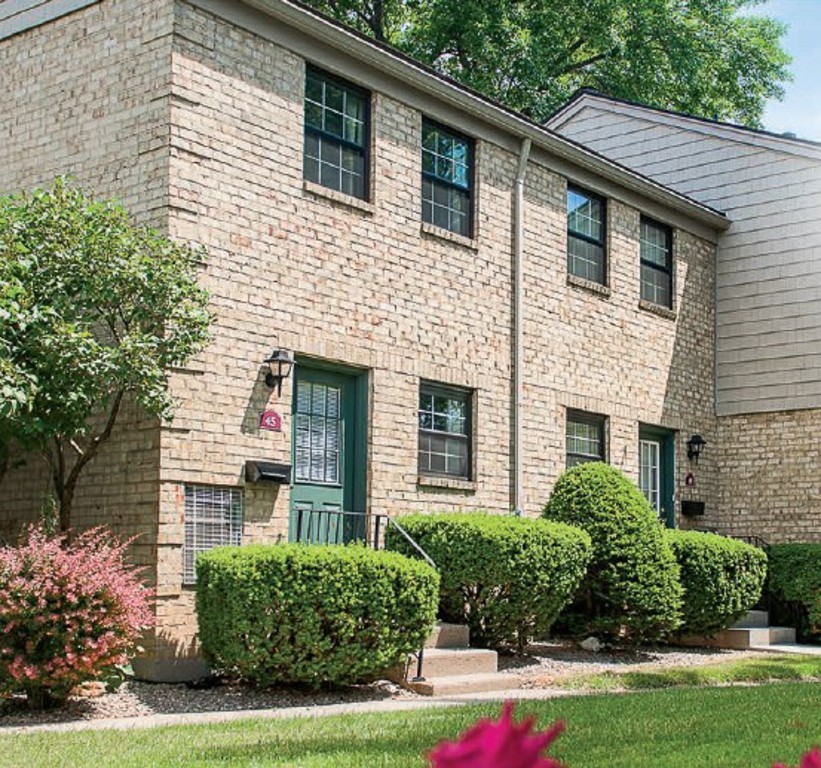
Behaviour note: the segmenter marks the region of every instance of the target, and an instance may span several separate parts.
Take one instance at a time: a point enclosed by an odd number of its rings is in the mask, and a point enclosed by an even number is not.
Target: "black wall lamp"
[[[686,442],[687,450],[687,456],[689,460],[693,460],[697,463],[702,450],[706,443],[703,437],[699,434],[695,434]]]
[[[277,388],[277,397],[281,396],[282,383],[284,379],[288,378],[294,365],[294,358],[292,350],[282,348],[278,348],[273,350],[270,356],[262,362],[268,365],[270,370],[266,373],[265,380],[266,385],[273,389]]]

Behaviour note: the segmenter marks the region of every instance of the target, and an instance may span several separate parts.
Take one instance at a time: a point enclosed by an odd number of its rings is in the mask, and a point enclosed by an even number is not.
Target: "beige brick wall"
[[[718,523],[722,529],[735,535],[758,535],[768,542],[821,542],[821,480],[819,476],[819,458],[821,454],[821,409],[721,417],[718,422],[719,447],[718,458],[721,514]]]
[[[0,42],[0,70],[3,74],[3,87],[0,91],[0,193],[10,193],[50,184],[56,175],[72,176],[76,184],[100,196],[121,199],[135,220],[165,227],[168,179],[168,91],[172,6],[165,0],[108,0]],[[153,581],[155,574],[159,464],[159,424],[147,420],[133,408],[125,407],[111,438],[82,474],[75,500],[73,522],[78,529],[106,522],[122,536],[140,535],[129,553],[135,561],[150,567],[146,576]],[[21,523],[35,519],[51,486],[45,462],[35,455],[15,455],[13,468],[0,484],[0,535],[13,538]]]
[[[211,256],[203,275],[217,316],[213,345],[171,378],[178,417],[158,429],[133,415],[90,468],[76,507],[86,523],[124,516],[121,527],[143,531],[141,558],[156,564],[158,631],[149,645],[156,663],[141,667],[147,676],[187,676],[197,669],[192,589],[181,585],[185,484],[242,487],[246,459],[290,460],[291,377],[279,400],[264,383],[262,360],[274,346],[290,347],[305,358],[341,363],[366,374],[369,393],[367,507],[373,513],[485,508],[502,514],[511,510],[512,296],[511,211],[517,156],[486,137],[477,142],[475,240],[441,237],[420,226],[420,115],[395,92],[372,95],[371,201],[363,206],[305,186],[302,176],[304,60],[286,50],[185,5],[156,1],[136,5],[110,0],[0,45],[0,54],[15,71],[15,100],[29,90],[37,97],[15,122],[9,105],[0,118],[11,162],[0,169],[3,189],[32,186],[65,171],[104,194],[121,196],[138,219],[154,221],[175,237],[204,244]],[[571,407],[608,415],[608,459],[636,479],[639,423],[677,429],[677,477],[681,495],[707,501],[708,515],[699,524],[718,526],[714,419],[712,415],[712,245],[679,229],[675,235],[675,317],[639,309],[639,210],[616,200],[609,200],[609,292],[567,283],[565,177],[531,161],[526,184],[524,256],[525,294],[524,509],[537,515],[565,463],[565,410]],[[420,378],[475,389],[475,482],[445,489],[417,483],[417,407]],[[276,541],[287,537],[290,490],[248,486],[244,488],[245,541]],[[45,485],[42,476],[25,469],[4,482],[4,518],[17,517]],[[695,431],[705,436],[709,445],[698,468],[686,462],[684,442]],[[282,433],[259,431],[258,416],[267,405],[284,415]],[[683,476],[694,469],[697,485],[683,490]],[[25,152],[29,135],[40,150],[39,159]],[[36,50],[47,77],[35,78]],[[50,109],[60,116],[56,127],[43,117]]]
[[[205,244],[211,256],[206,278],[218,319],[214,344],[172,382],[180,406],[173,427],[162,429],[159,575],[163,654],[170,657],[193,648],[193,590],[180,587],[183,537],[183,486],[188,483],[240,486],[245,459],[290,460],[291,378],[279,399],[264,385],[261,360],[275,346],[294,348],[297,354],[367,370],[370,392],[368,510],[375,513],[474,508],[506,513],[511,507],[511,199],[517,156],[489,141],[478,141],[476,235],[474,242],[456,241],[422,231],[420,220],[420,114],[391,94],[373,94],[370,203],[363,206],[305,187],[302,171],[304,61],[292,53],[180,3],[173,59],[169,229],[173,235]],[[696,430],[714,443],[712,407],[712,245],[681,231],[676,232],[676,319],[639,309],[638,211],[612,200],[610,207],[610,296],[567,284],[565,178],[532,163],[528,171],[525,246],[525,509],[536,515],[565,463],[565,407],[608,414],[610,461],[636,478],[639,422],[678,429],[679,484],[688,469],[683,442]],[[417,484],[417,406],[420,378],[475,389],[475,487],[442,489]],[[245,493],[245,541],[274,541],[286,538],[290,491],[247,487]],[[706,500],[711,513],[715,502],[714,458],[706,452],[689,495]],[[283,414],[283,433],[259,432],[256,420],[266,405]]]

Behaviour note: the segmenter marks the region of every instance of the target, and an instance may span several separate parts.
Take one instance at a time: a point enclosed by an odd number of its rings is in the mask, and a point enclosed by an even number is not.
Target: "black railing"
[[[364,513],[345,511],[337,509],[309,508],[296,509],[296,526],[294,541],[302,543],[342,545],[354,542],[361,542],[375,549],[384,549],[387,532],[393,527],[430,566],[436,569],[436,564],[422,548],[393,517],[382,514],[368,515]],[[417,652],[417,667],[414,682],[424,681],[423,673],[424,647]]]

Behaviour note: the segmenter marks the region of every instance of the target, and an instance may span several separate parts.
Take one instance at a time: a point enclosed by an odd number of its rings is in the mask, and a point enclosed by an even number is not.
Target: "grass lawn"
[[[552,752],[571,767],[678,768],[769,768],[777,759],[796,766],[800,754],[821,741],[821,683],[782,683],[757,687],[669,689],[619,695],[590,695],[542,702],[528,701],[518,704],[518,717],[534,713],[541,728],[562,717],[568,726]],[[481,715],[497,715],[498,704],[401,713],[356,715],[289,720],[251,720],[222,725],[177,727],[150,730],[31,734],[0,737],[0,766],[91,766],[95,768],[141,766],[329,766],[333,768],[388,766],[424,766],[423,753],[442,738],[453,738]]]
[[[601,673],[577,675],[556,681],[556,686],[598,691],[617,690],[644,690],[682,686],[726,685],[732,683],[764,683],[778,681],[821,681],[821,656],[781,655],[769,655],[763,658],[745,658],[730,662],[722,662],[701,666],[675,667],[623,672],[616,670]]]

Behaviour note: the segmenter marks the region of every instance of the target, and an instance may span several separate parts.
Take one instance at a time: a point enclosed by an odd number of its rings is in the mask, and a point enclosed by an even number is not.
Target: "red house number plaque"
[[[261,429],[278,432],[282,432],[282,420],[280,415],[274,411],[266,411],[261,414],[259,425]]]

